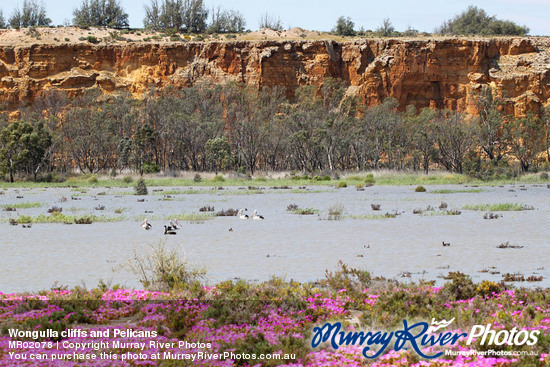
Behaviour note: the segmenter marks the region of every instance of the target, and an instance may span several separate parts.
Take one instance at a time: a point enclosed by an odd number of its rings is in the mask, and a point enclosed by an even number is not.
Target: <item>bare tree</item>
[[[270,29],[277,31],[282,31],[283,29],[283,25],[281,21],[280,17],[276,17],[266,12],[266,13],[261,16],[259,22],[259,28],[261,29],[265,28]]]
[[[211,14],[211,22],[208,28],[208,32],[213,33],[235,33],[244,31],[246,23],[244,16],[240,13],[236,11],[232,10],[223,10],[219,5],[218,8],[213,8]]]

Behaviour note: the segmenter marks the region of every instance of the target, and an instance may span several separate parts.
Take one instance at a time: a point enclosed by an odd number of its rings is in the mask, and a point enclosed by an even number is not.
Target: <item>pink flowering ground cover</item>
[[[274,279],[260,284],[241,281],[230,281],[207,287],[195,285],[187,288],[162,292],[122,289],[67,289],[45,291],[34,294],[0,294],[0,366],[126,366],[149,365],[174,366],[365,366],[550,366],[550,289],[511,289],[504,284],[485,282],[475,285],[467,276],[452,272],[444,287],[434,287],[432,283],[414,284],[398,284],[394,281],[373,280],[344,267],[340,272],[327,275],[326,279],[314,284],[304,284]],[[365,330],[390,331],[403,326],[403,319],[413,322],[429,321],[455,319],[449,330],[468,333],[475,324],[491,324],[494,330],[513,329],[540,330],[538,344],[531,346],[498,345],[500,351],[531,352],[527,355],[501,357],[454,354],[432,359],[423,359],[410,348],[397,351],[390,347],[377,359],[368,359],[362,356],[364,345],[344,345],[335,350],[326,342],[315,348],[310,347],[314,328],[327,322],[340,322],[348,330]],[[424,352],[432,354],[449,349],[456,351],[483,351],[493,347],[481,345],[479,340],[468,346],[464,337],[456,345],[425,348]],[[234,358],[188,360],[154,357],[199,352],[216,354],[233,353]],[[10,330],[43,332],[36,339],[25,337],[10,337]],[[85,330],[87,335],[60,336],[62,331]],[[278,355],[278,359],[253,359],[251,355]],[[134,334],[113,337],[115,330],[130,331]],[[17,346],[12,342],[19,340],[35,343]],[[47,336],[48,330],[59,332],[57,336]],[[121,356],[133,356],[124,361]],[[95,360],[86,359],[93,355]]]

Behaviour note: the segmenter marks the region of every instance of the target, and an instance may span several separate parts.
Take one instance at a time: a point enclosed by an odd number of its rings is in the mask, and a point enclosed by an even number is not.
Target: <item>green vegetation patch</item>
[[[199,213],[186,213],[163,215],[141,216],[132,219],[136,221],[141,221],[147,218],[150,221],[165,221],[174,219],[176,220],[192,222],[202,222],[208,220],[214,219],[214,215],[211,213],[206,213],[203,212]]]
[[[346,218],[357,220],[382,220],[394,218],[396,217],[392,215],[382,214],[363,214],[361,215],[354,215],[346,216]]]
[[[533,210],[535,207],[524,204],[518,203],[496,203],[494,204],[469,204],[464,206],[463,209],[465,210],[488,211],[516,211]]]
[[[293,214],[302,215],[308,215],[319,214],[320,211],[318,209],[310,208],[298,208],[292,211]]]
[[[429,191],[429,193],[440,194],[445,194],[464,193],[479,193],[484,191],[486,190],[480,189],[441,189],[439,190],[435,190]]]
[[[18,203],[8,204],[2,205],[2,208],[12,208],[21,209],[34,208],[38,208],[43,206],[43,203],[37,202],[21,202],[23,203]]]

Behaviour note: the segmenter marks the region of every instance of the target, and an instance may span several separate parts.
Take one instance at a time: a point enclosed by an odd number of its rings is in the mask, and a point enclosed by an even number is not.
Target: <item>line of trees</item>
[[[290,103],[280,88],[266,88],[259,91],[236,84],[222,86],[198,85],[180,90],[168,90],[159,94],[153,91],[142,99],[136,100],[127,95],[103,95],[98,90],[69,101],[61,92],[51,92],[22,112],[22,121],[0,124],[0,170],[11,180],[16,174],[35,175],[53,171],[68,172],[76,169],[92,173],[113,170],[130,170],[141,173],[184,170],[205,171],[235,170],[241,172],[297,170],[307,172],[346,170],[364,170],[386,168],[400,170],[428,170],[434,167],[488,177],[495,172],[505,172],[510,162],[517,161],[524,172],[539,168],[550,161],[550,117],[530,115],[518,118],[505,115],[488,89],[474,97],[481,115],[473,119],[454,111],[438,111],[427,108],[417,112],[412,106],[400,112],[395,100],[388,99],[381,104],[366,109],[358,104],[355,98],[345,96],[345,85],[338,80],[326,79],[320,90],[311,86],[298,88],[295,101]]]
[[[240,12],[219,7],[208,10],[203,0],[149,0],[149,4],[144,6],[145,16],[143,23],[144,27],[157,30],[167,30],[191,33],[233,33],[245,31],[246,22],[244,16]],[[494,16],[489,16],[484,10],[474,6],[469,6],[465,11],[446,21],[436,29],[435,33],[447,35],[525,35],[529,33],[529,27],[521,26],[511,21],[498,19]],[[128,16],[118,0],[82,0],[80,6],[73,11],[73,25],[81,27],[97,26],[97,27],[125,28],[129,27]],[[9,19],[5,20],[2,10],[0,10],[0,29],[9,26],[13,28],[51,25],[51,21],[48,17],[43,3],[39,3],[35,0],[24,0],[22,8],[16,7]],[[387,37],[392,36],[413,36],[418,35],[419,31],[410,27],[402,32],[396,31],[389,18],[384,19],[381,25],[374,31],[360,29],[356,32],[354,22],[348,17],[340,16],[332,32],[341,36],[370,35]],[[266,13],[260,17],[259,28],[268,28],[279,31],[283,29],[281,19]],[[208,14],[212,17],[208,23]]]
[[[511,21],[498,19],[494,16],[489,16],[484,10],[474,6],[469,6],[466,10],[451,19],[444,21],[442,25],[435,30],[435,34],[450,35],[480,35],[484,36],[499,35],[521,36],[529,34],[529,28],[525,26],[521,26]],[[384,19],[381,25],[373,32],[369,30],[366,31],[362,28],[357,31],[354,28],[355,24],[350,17],[346,17],[340,16],[337,20],[336,24],[332,31],[336,34],[342,36],[350,36],[371,34],[372,35],[386,37],[411,36],[417,35],[419,31],[410,27],[403,32],[396,31],[389,18]]]
[[[191,33],[233,33],[245,31],[246,22],[243,15],[237,11],[218,7],[209,12],[203,0],[151,0],[145,7],[144,27],[157,30],[166,30]],[[73,25],[84,28],[93,27],[129,28],[128,15],[118,0],[81,0],[80,6],[73,11]],[[15,28],[41,26],[49,26],[52,22],[47,16],[44,4],[34,0],[24,0],[22,8],[16,7],[7,22],[0,8],[0,28],[10,27]],[[208,23],[209,13],[212,17]]]

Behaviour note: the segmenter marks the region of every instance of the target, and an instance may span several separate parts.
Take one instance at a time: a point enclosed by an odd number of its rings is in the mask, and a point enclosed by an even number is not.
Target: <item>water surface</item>
[[[404,281],[423,279],[442,281],[442,276],[457,270],[467,273],[477,282],[485,279],[500,281],[504,273],[543,276],[543,282],[521,282],[516,285],[550,287],[550,226],[550,189],[536,185],[472,188],[463,186],[427,186],[428,193],[416,193],[413,186],[374,186],[358,192],[355,188],[309,187],[305,190],[285,190],[266,187],[256,190],[233,187],[226,189],[162,187],[144,197],[134,196],[129,188],[89,188],[84,191],[68,188],[34,189],[7,189],[0,197],[0,205],[34,202],[40,203],[40,207],[0,212],[0,292],[38,291],[54,284],[96,286],[101,279],[108,283],[141,288],[137,276],[125,269],[113,271],[137,253],[142,254],[164,239],[168,248],[177,248],[190,262],[206,268],[210,283],[236,278],[263,280],[276,276],[303,281],[312,281],[323,277],[326,269],[335,270],[339,259],[351,266],[369,270],[374,275],[389,277]],[[185,222],[176,236],[163,236],[164,218],[183,213],[197,213],[205,205],[214,206],[216,211],[231,208],[247,208],[250,216],[255,209],[265,217],[264,221],[242,220],[236,217],[218,217],[198,223]],[[22,215],[35,216],[45,214],[52,205],[63,207],[63,214],[80,216],[90,214],[118,218],[116,222],[95,223],[87,225],[48,223],[34,223],[31,228],[9,225],[8,220]],[[533,206],[534,210],[499,212],[504,217],[491,220],[482,219],[485,212],[461,209],[468,204],[501,203],[518,203]],[[316,208],[320,213],[313,215],[295,215],[286,210],[292,202],[303,208]],[[344,205],[343,220],[328,220],[328,208],[338,204]],[[443,200],[449,208],[460,210],[462,215],[447,215],[436,209]],[[147,216],[154,228],[145,232],[139,224]],[[497,249],[502,242],[524,247],[515,249]],[[377,218],[386,213],[400,213],[394,218]],[[432,193],[443,189],[470,192]],[[371,203],[382,205],[380,211],[372,211]],[[423,215],[413,214],[415,208],[424,209]],[[442,247],[442,241],[452,243],[447,247]],[[435,211],[424,211],[429,206],[435,207]],[[93,209],[105,205],[104,211]]]

